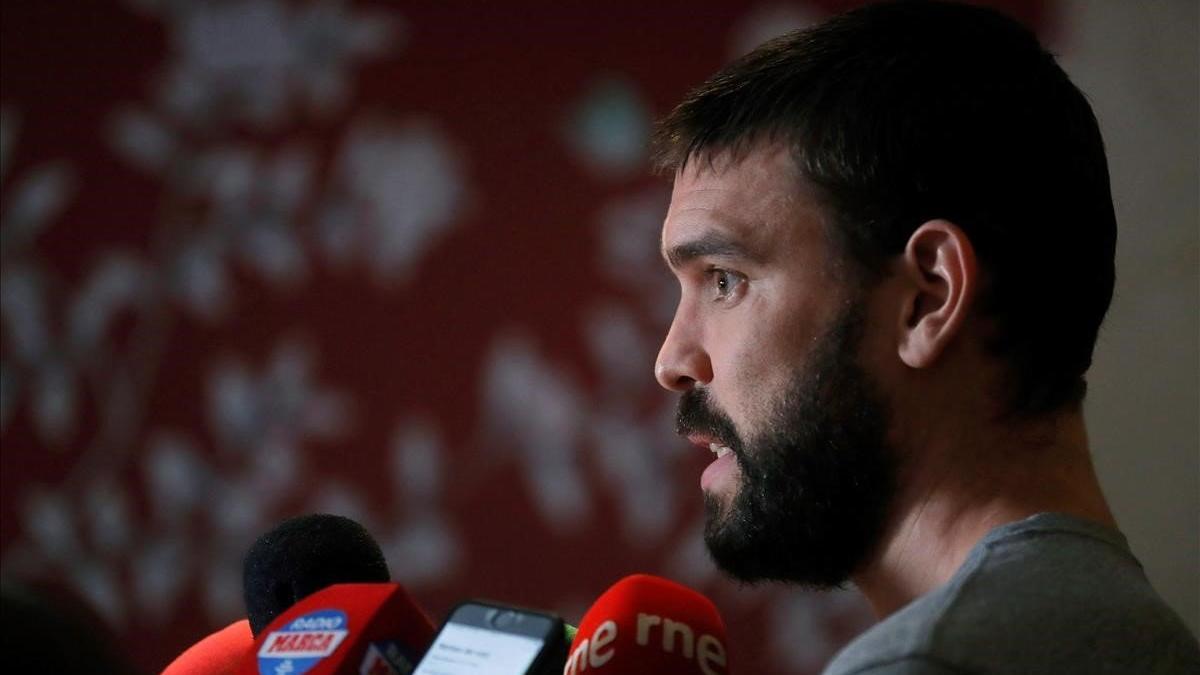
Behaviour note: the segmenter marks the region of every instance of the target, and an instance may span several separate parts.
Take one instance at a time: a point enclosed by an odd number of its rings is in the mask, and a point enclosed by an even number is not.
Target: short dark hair
[[[1086,389],[1083,375],[1090,365],[1096,336],[1113,295],[1116,225],[1104,148],[1097,121],[1085,97],[1028,29],[994,10],[952,3],[913,1],[871,5],[771,41],[738,60],[692,91],[658,126],[654,140],[656,168],[674,173],[692,160],[711,160],[718,152],[742,156],[759,143],[786,143],[803,178],[817,189],[834,222],[831,236],[860,280],[879,280],[889,259],[901,253],[914,230],[928,220],[942,218],[956,223],[973,243],[985,277],[980,306],[992,325],[987,347],[1009,365],[1006,414],[1034,415],[1080,405]]]

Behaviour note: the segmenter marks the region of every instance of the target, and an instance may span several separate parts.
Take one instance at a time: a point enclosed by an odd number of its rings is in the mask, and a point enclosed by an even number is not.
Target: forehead
[[[735,237],[745,245],[765,253],[792,251],[823,245],[824,216],[813,189],[804,181],[785,146],[758,146],[736,159],[727,153],[720,153],[711,158],[694,158],[676,175],[670,204],[662,232],[662,244],[665,252],[690,240],[714,233]]]

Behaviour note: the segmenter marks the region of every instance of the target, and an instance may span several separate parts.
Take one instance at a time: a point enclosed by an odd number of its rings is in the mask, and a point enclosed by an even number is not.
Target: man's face
[[[842,583],[870,554],[882,529],[893,483],[893,454],[886,446],[887,410],[871,378],[859,365],[859,347],[865,324],[865,294],[838,274],[817,201],[805,192],[786,151],[760,148],[737,163],[693,161],[677,177],[663,233],[663,253],[682,286],[681,300],[655,369],[661,385],[681,393],[678,431],[717,456],[701,476],[707,511],[705,539],[717,563],[731,575],[746,580],[777,579],[824,587]]]

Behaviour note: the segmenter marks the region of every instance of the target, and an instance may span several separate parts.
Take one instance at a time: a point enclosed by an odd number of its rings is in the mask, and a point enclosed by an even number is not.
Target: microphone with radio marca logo
[[[241,675],[407,675],[429,647],[435,633],[434,626],[401,585],[394,583],[336,584],[308,596],[277,617],[259,635],[254,644],[254,650],[239,671]]]

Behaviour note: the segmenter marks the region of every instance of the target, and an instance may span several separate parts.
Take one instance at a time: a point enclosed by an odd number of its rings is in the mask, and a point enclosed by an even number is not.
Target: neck
[[[853,579],[881,619],[947,582],[963,563],[971,549],[993,528],[1043,512],[1064,513],[1115,527],[1115,522],[1103,496],[1091,462],[1081,413],[1065,413],[1050,421],[1024,425],[1016,432],[1012,427],[968,428],[959,433],[942,434],[941,441],[925,436],[916,444],[901,444],[913,459],[900,469],[901,490],[879,551]]]

